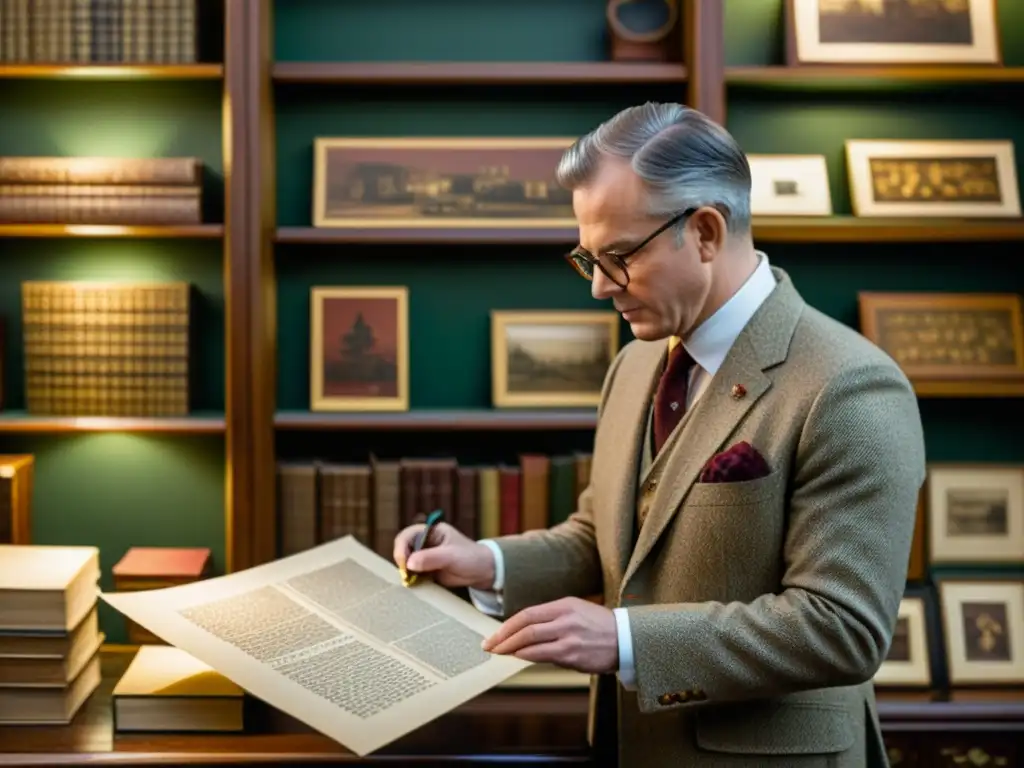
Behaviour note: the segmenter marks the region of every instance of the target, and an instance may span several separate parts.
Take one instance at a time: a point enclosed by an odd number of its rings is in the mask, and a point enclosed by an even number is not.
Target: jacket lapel
[[[737,339],[722,365],[657,458],[656,463],[664,463],[660,473],[662,481],[658,486],[621,582],[623,590],[642,562],[647,557],[692,488],[706,462],[721,449],[744,417],[770,387],[773,380],[765,371],[785,360],[795,327],[804,305],[784,272],[773,269],[779,284]]]

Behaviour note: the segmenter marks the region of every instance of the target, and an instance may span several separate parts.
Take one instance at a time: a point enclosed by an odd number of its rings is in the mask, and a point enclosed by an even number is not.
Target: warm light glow
[[[66,225],[65,229],[70,235],[85,236],[106,236],[125,235],[129,233],[132,228],[128,226],[118,225]]]

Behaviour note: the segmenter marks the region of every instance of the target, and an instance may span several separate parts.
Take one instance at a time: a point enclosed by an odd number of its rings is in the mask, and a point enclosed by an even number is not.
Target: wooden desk
[[[104,681],[70,727],[0,727],[0,766],[116,765],[120,768],[149,765],[230,766],[335,764],[377,766],[538,766],[585,765],[590,763],[586,741],[587,694],[583,691],[532,691],[496,690],[480,696],[370,756],[359,759],[334,742],[272,708],[256,702],[248,715],[246,735],[113,734],[109,692],[132,656],[128,653],[107,651],[103,657]],[[1024,765],[1024,690],[969,692],[947,695],[879,692],[879,709],[893,768],[940,768],[969,765],[997,768]]]

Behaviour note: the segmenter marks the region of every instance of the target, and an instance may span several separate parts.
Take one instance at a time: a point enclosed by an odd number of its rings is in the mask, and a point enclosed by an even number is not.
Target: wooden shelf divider
[[[75,225],[69,224],[0,224],[0,238],[68,238],[81,237],[92,238],[185,239],[217,239],[223,237],[225,227],[221,224],[210,224],[175,226],[94,225],[88,224]]]
[[[578,230],[574,228],[463,228],[363,228],[285,227],[277,229],[276,242],[281,243],[330,244],[345,243],[464,243],[555,244],[572,245],[578,241]]]
[[[140,417],[36,416],[20,411],[0,411],[0,433],[30,433],[105,432],[158,433],[169,434],[219,434],[225,432],[225,420],[223,415],[196,415],[185,417]]]
[[[355,430],[396,431],[517,431],[573,429],[588,430],[596,426],[596,410],[587,409],[529,410],[491,410],[487,409],[435,410],[424,409],[401,412],[354,412],[338,413],[291,411],[277,412],[274,425],[280,430],[307,431],[351,431]]]
[[[572,85],[630,83],[677,83],[686,81],[687,73],[682,64],[601,62],[525,62],[279,62],[273,65],[272,77],[276,82],[287,83],[425,85],[490,84],[525,85],[540,84],[555,85]]]
[[[0,65],[0,79],[73,79],[128,80],[142,79],[155,80],[210,80],[223,78],[224,65],[212,63],[198,63],[196,64],[94,64],[85,65],[73,64],[12,64]]]

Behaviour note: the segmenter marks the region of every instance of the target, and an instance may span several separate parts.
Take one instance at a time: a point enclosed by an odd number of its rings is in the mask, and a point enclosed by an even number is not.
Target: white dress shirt
[[[776,286],[776,280],[770,269],[767,255],[758,251],[759,263],[755,270],[739,290],[720,308],[690,335],[683,344],[695,362],[690,373],[687,408],[700,397],[720,367],[736,339],[760,306]],[[504,582],[504,563],[500,548],[492,540],[481,540],[494,552],[495,566],[495,578],[491,591],[469,589],[472,602],[481,612],[500,618],[503,614],[501,595]],[[632,649],[632,640],[626,608],[613,608],[616,622],[619,658],[618,676],[623,686],[629,689],[635,688],[635,674]],[[670,341],[670,350],[679,340],[674,336]]]

